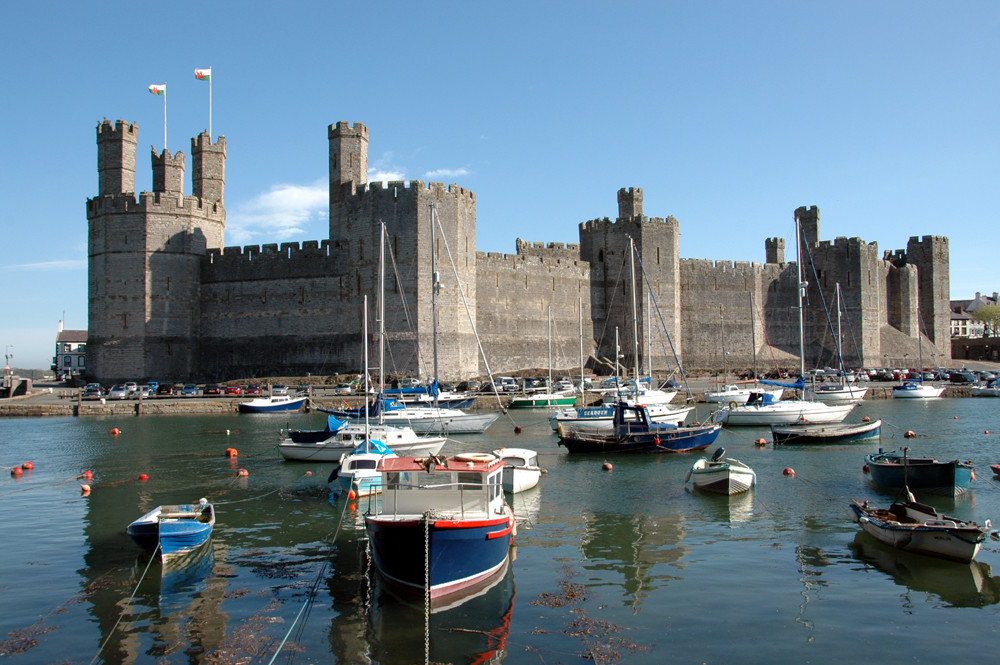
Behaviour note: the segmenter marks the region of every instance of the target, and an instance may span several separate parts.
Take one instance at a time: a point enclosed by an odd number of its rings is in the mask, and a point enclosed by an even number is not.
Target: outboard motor
[[[721,447],[715,450],[710,461],[715,462],[721,461],[725,454],[725,449]]]

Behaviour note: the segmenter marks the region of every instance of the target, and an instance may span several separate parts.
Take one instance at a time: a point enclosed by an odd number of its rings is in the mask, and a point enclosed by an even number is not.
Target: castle
[[[135,193],[137,125],[104,120],[97,127],[99,192],[86,202],[89,227],[89,318],[87,367],[92,379],[106,381],[142,378],[173,380],[357,372],[362,364],[362,297],[375,301],[383,223],[388,237],[385,319],[387,373],[429,376],[433,371],[432,250],[440,280],[437,297],[439,375],[452,380],[548,366],[549,360],[562,371],[580,367],[580,356],[613,362],[617,337],[623,366],[642,365],[660,375],[675,367],[674,352],[686,370],[746,369],[756,360],[762,370],[799,366],[797,264],[785,262],[783,238],[766,239],[764,263],[680,259],[678,220],[644,216],[641,188],[620,189],[617,220],[595,219],[579,224],[579,244],[516,242],[516,255],[476,252],[476,194],[460,187],[419,181],[368,183],[368,128],[341,121],[329,127],[329,238],[321,241],[225,247],[225,138],[201,134],[191,140],[191,195],[184,194],[185,154],[152,151],[153,192]],[[915,365],[919,354],[926,364],[950,361],[948,239],[940,236],[911,237],[906,248],[879,255],[877,245],[855,238],[820,241],[818,208],[797,208],[804,239],[806,366],[836,365],[836,344],[827,313],[838,311],[834,285],[840,284],[843,350],[847,366]],[[435,247],[431,248],[431,215],[439,224]],[[630,245],[638,258],[630,264]]]

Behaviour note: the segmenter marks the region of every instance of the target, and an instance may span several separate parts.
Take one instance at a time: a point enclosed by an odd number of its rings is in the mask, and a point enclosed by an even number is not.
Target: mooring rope
[[[158,543],[149,560],[132,593],[127,600],[115,623],[109,631],[107,636],[88,665],[92,665],[100,656],[107,644],[110,640],[136,595],[152,563],[156,559],[156,555],[160,552],[160,544]]]

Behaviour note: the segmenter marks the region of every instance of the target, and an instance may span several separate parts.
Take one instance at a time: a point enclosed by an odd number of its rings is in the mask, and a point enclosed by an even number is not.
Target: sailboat
[[[917,373],[920,378],[904,380],[899,386],[893,386],[892,394],[893,398],[926,399],[939,398],[945,390],[945,386],[935,386],[924,383],[922,377],[923,366],[922,359],[922,332],[920,324],[921,318],[919,307],[917,308],[918,330],[918,364]]]
[[[764,393],[756,393],[743,405],[731,403],[725,408],[716,411],[713,417],[714,422],[732,426],[756,426],[779,425],[796,423],[813,424],[841,423],[856,405],[856,403],[838,404],[830,404],[820,401],[798,400],[777,400],[771,395]],[[797,214],[795,220],[797,255],[797,295],[798,299],[800,375],[796,382],[790,383],[763,380],[759,383],[793,389],[804,392],[805,388],[804,377],[805,373],[804,364],[805,351],[804,334],[804,313],[803,302],[806,285],[802,278],[802,256],[801,245],[802,235],[800,221]]]
[[[457,408],[442,407],[438,400],[439,392],[434,390],[432,396],[433,400],[430,405],[401,402],[385,399],[384,382],[380,378],[380,393],[375,406],[381,422],[388,425],[407,426],[419,433],[429,434],[450,433],[479,433],[484,431],[499,418],[500,412],[469,413]],[[438,359],[437,355],[438,331],[437,294],[441,287],[435,261],[436,245],[436,227],[437,221],[434,205],[430,204],[431,235],[431,260],[433,331],[434,387],[438,385]],[[380,298],[380,336],[384,341],[384,302]],[[384,265],[382,254],[387,241],[384,223],[381,228],[382,234],[380,253],[380,266]],[[384,293],[384,268],[379,275],[380,293]]]
[[[515,397],[509,402],[508,408],[558,407],[574,405],[576,399],[575,392],[567,393],[551,391],[553,385],[552,376],[552,354],[551,350],[552,336],[551,325],[552,327],[551,305],[548,309],[548,381],[545,392],[525,394]]]
[[[843,360],[841,326],[841,298],[840,284],[838,281],[835,285],[835,297],[837,310],[837,329],[835,342],[840,365],[840,381],[835,383],[814,384],[807,389],[807,398],[820,401],[841,403],[848,402],[857,402],[863,399],[867,391],[867,387],[852,385],[847,379],[847,371]]]
[[[348,453],[341,455],[339,466],[331,474],[327,482],[332,483],[336,479],[344,493],[351,499],[363,496],[368,496],[380,492],[382,487],[381,474],[376,470],[379,463],[387,457],[397,457],[384,443],[372,439],[367,414],[365,420],[365,436],[364,441]],[[368,364],[368,349],[367,345],[368,335],[367,296],[364,298],[363,333],[365,388],[366,395],[369,387]]]

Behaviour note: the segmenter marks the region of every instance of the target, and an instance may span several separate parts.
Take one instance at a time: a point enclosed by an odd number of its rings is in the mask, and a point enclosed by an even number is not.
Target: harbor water
[[[989,538],[973,564],[961,565],[892,550],[863,535],[849,517],[848,500],[861,497],[888,504],[896,494],[875,487],[863,472],[864,456],[880,447],[974,462],[976,478],[966,496],[919,498],[954,517],[1000,523],[1000,486],[988,467],[1000,461],[1000,400],[865,401],[847,420],[883,418],[882,442],[833,446],[772,447],[766,428],[724,429],[716,444],[757,471],[757,487],[733,498],[694,491],[684,476],[701,453],[621,457],[567,456],[541,410],[510,411],[483,434],[451,437],[442,453],[487,452],[506,445],[536,449],[546,473],[536,489],[510,497],[518,522],[513,561],[496,585],[454,607],[427,613],[419,599],[393,596],[367,563],[362,516],[366,504],[331,495],[327,482],[333,464],[283,462],[276,447],[280,428],[322,428],[325,414],[3,419],[0,423],[0,458],[7,469],[31,460],[34,469],[0,479],[0,594],[0,653],[12,663],[470,663],[839,663],[876,662],[941,663],[960,658],[991,658],[1000,625],[1000,543]],[[156,505],[196,501],[203,496],[216,504],[217,523],[209,546],[185,566],[166,570],[132,544],[124,528]],[[696,417],[706,420],[709,405],[701,404]],[[86,469],[95,474],[90,481],[77,478]]]

